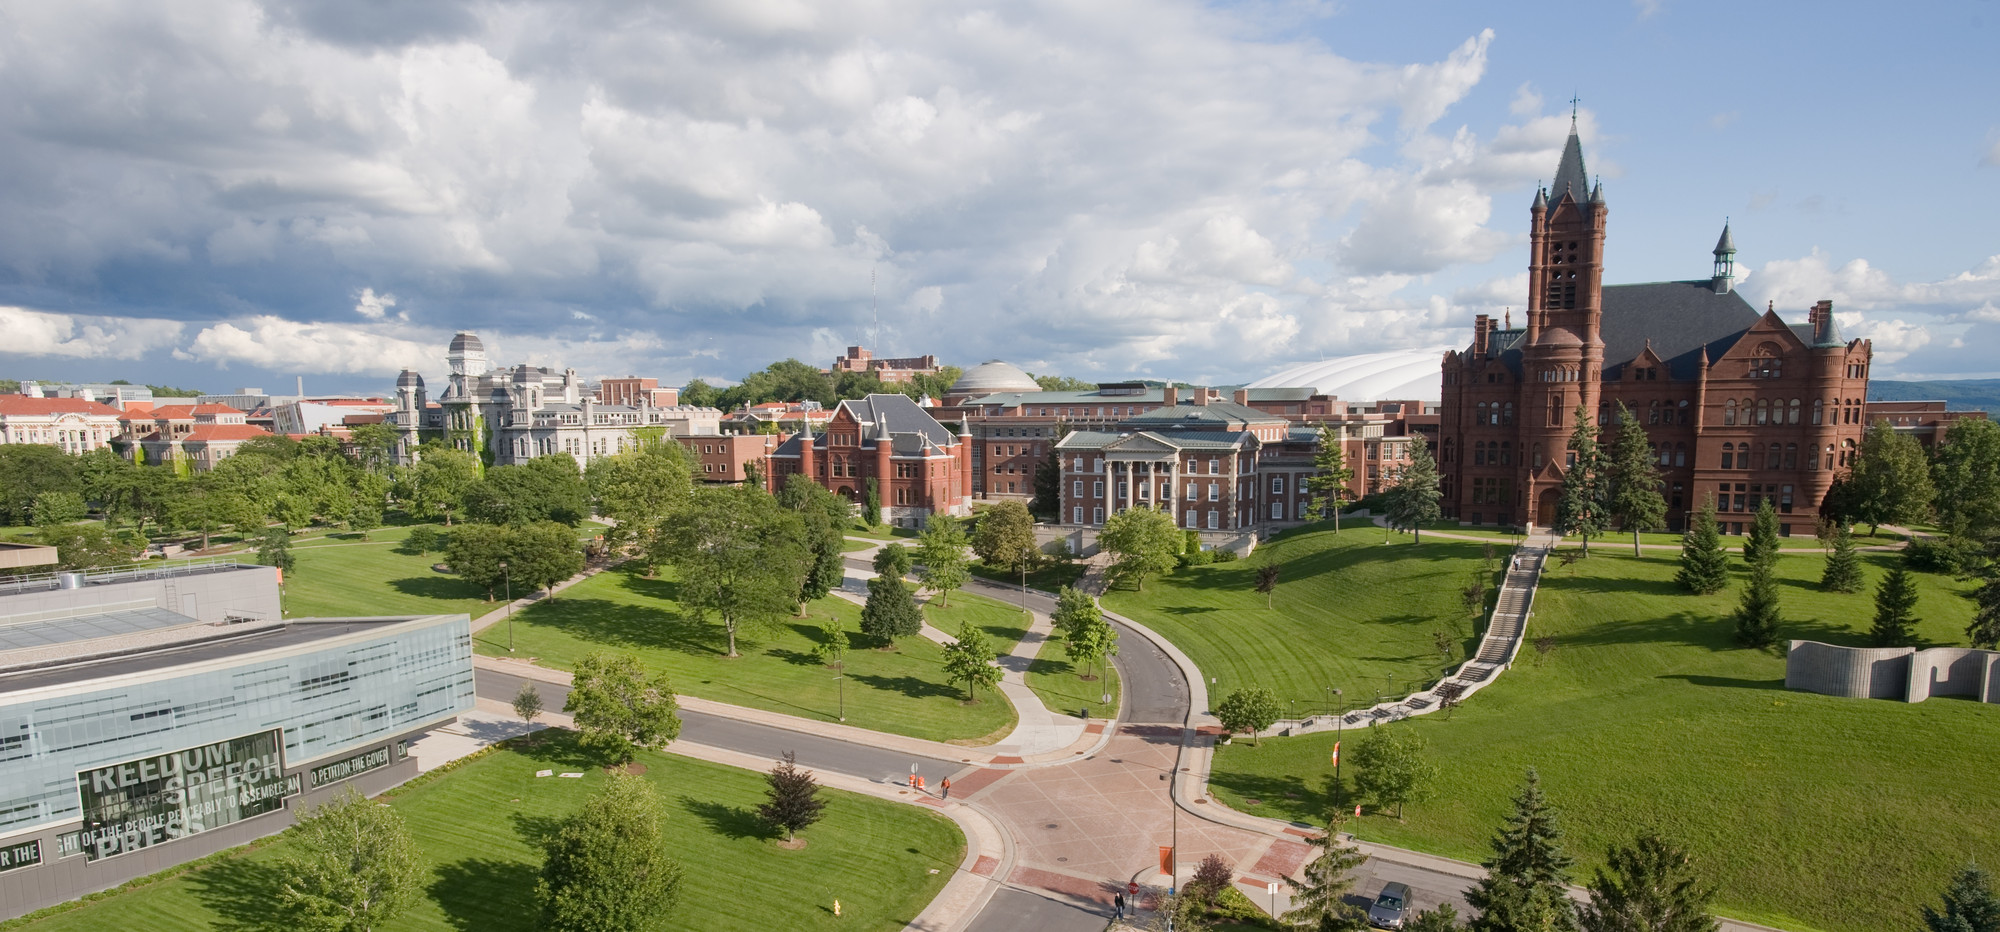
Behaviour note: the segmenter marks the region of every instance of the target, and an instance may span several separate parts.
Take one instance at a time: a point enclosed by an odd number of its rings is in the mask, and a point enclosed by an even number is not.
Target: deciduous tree
[[[615,773],[600,792],[592,796],[579,811],[564,819],[555,832],[541,840],[545,862],[535,891],[541,914],[539,928],[551,932],[640,932],[660,928],[678,901],[683,875],[682,866],[668,855],[661,827],[665,817],[657,795],[645,778]]]
[[[1722,547],[1715,515],[1715,503],[1712,496],[1705,499],[1693,522],[1683,535],[1680,569],[1675,580],[1684,588],[1693,593],[1705,595],[1721,591],[1728,583],[1727,559]]]
[[[803,542],[809,554],[808,570],[802,576],[797,599],[800,613],[807,603],[825,597],[843,583],[845,574],[845,531],[850,521],[850,507],[846,501],[801,472],[789,475],[777,497],[780,504],[799,516],[803,530]]]
[[[508,534],[504,528],[491,525],[469,525],[459,527],[450,534],[443,553],[444,563],[463,580],[486,591],[488,601],[492,601],[504,578],[511,581],[510,571],[503,568],[511,556]]]
[[[2000,424],[1984,418],[1964,418],[1954,422],[1937,450],[1932,469],[1937,514],[1943,527],[1956,536],[1983,538],[2000,531]]]
[[[1720,926],[1708,909],[1716,890],[1702,879],[1688,854],[1677,846],[1651,833],[1640,836],[1632,846],[1609,848],[1607,855],[1608,871],[1599,867],[1590,886],[1591,899],[1578,910],[1582,932],[1715,932]]]
[[[727,634],[729,657],[737,657],[736,640],[742,624],[773,619],[792,612],[811,557],[800,541],[804,527],[798,516],[781,507],[773,496],[759,489],[747,487],[706,487],[696,490],[670,523],[662,540],[665,560],[679,569],[682,607],[698,620],[714,617]]]
[[[1118,513],[1107,519],[1099,535],[1100,548],[1113,556],[1114,562],[1106,574],[1119,581],[1131,580],[1141,591],[1146,576],[1161,574],[1173,570],[1185,540],[1169,514],[1144,506],[1138,506]]]
[[[268,529],[259,551],[259,563],[275,567],[283,574],[289,575],[297,562],[290,545],[290,528],[281,525]]]
[[[1845,489],[1857,520],[1871,524],[1871,535],[1884,523],[1909,524],[1923,521],[1928,517],[1935,492],[1926,455],[1915,437],[1897,433],[1887,420],[1878,419],[1866,429],[1855,463],[1846,478]]]
[[[944,647],[944,666],[947,682],[962,682],[967,685],[967,702],[975,701],[977,687],[993,688],[1001,680],[1003,670],[994,665],[995,654],[983,630],[969,621],[962,624],[955,640]]]
[[[1605,477],[1609,487],[1608,510],[1612,518],[1632,533],[1635,558],[1642,556],[1640,535],[1643,530],[1661,526],[1665,521],[1667,505],[1660,492],[1662,482],[1657,465],[1657,455],[1637,417],[1621,401],[1618,406],[1618,432],[1605,463]]]
[[[1409,802],[1420,802],[1427,798],[1438,767],[1425,756],[1428,741],[1408,727],[1376,726],[1354,748],[1351,761],[1357,773],[1355,781],[1357,790],[1380,807],[1395,806],[1397,819],[1402,819],[1404,805]]]
[[[605,530],[606,543],[614,549],[630,548],[643,553],[651,548],[666,517],[687,498],[692,488],[692,469],[685,451],[677,442],[649,436],[640,440],[633,449],[593,460],[584,471],[585,482],[597,513],[610,520],[611,526]]]
[[[473,454],[434,441],[420,445],[416,464],[403,474],[403,486],[398,496],[412,513],[424,517],[438,517],[448,527],[452,525],[454,516],[462,512],[465,495],[478,478],[479,462]]]
[[[553,586],[581,572],[585,562],[580,543],[573,528],[550,521],[525,526],[502,529],[503,543],[506,553],[508,579],[530,590],[547,589],[549,600],[554,601]]]
[[[1265,563],[1256,568],[1255,590],[1267,596],[1267,610],[1273,607],[1274,595],[1279,582],[1280,568],[1276,563]]]
[[[916,557],[921,566],[920,577],[923,587],[937,594],[940,605],[948,607],[949,594],[965,585],[970,575],[966,537],[955,516],[936,514],[930,517],[919,539]]]
[[[1065,585],[1058,593],[1057,607],[1050,620],[1057,636],[1062,638],[1066,654],[1082,679],[1090,679],[1089,668],[1116,653],[1117,631],[1104,618],[1100,607],[1091,595]]]
[[[376,805],[350,787],[327,802],[303,811],[291,831],[294,852],[279,863],[278,907],[287,928],[326,932],[368,932],[394,919],[421,898],[426,871],[411,834],[395,807]]]
[[[1281,711],[1280,702],[1270,690],[1261,686],[1250,686],[1234,690],[1214,707],[1214,715],[1228,732],[1249,732],[1252,736],[1254,745],[1258,743],[1258,733],[1276,721]]]
[[[1025,506],[1016,501],[1005,501],[988,509],[979,516],[971,541],[973,551],[986,565],[1005,572],[1018,572],[1033,565],[1039,556],[1034,537],[1032,517]]]
[[[83,520],[88,513],[82,495],[72,491],[53,490],[37,493],[30,508],[34,525],[41,527],[66,524]]]
[[[906,577],[910,571],[913,563],[909,550],[899,543],[892,542],[879,547],[872,561],[873,570],[879,575],[902,579]]]
[[[534,682],[524,679],[513,700],[513,708],[518,717],[525,723],[531,724],[543,712],[543,699]]]
[[[616,764],[631,762],[638,749],[662,749],[679,736],[681,727],[676,700],[667,677],[662,673],[648,679],[635,656],[597,651],[575,665],[571,690],[562,711],[572,716],[583,746],[600,751]]]
[[[825,801],[819,798],[819,787],[812,771],[797,767],[794,752],[787,750],[766,775],[767,800],[756,809],[760,817],[773,827],[783,832],[788,842],[795,840],[796,833],[805,829],[822,818]]]

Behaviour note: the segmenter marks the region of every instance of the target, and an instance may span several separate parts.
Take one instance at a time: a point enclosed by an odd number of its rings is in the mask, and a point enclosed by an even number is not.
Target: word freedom
[[[299,778],[284,776],[282,731],[273,730],[77,773],[85,829],[66,840],[94,860],[207,831],[282,808],[284,799],[301,791]]]

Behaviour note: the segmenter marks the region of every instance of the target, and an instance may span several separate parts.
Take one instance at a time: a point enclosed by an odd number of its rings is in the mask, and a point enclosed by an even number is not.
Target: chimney
[[[1246,388],[1238,388],[1233,393],[1233,400],[1235,404],[1248,407],[1250,391]]]
[[[1203,387],[1201,388],[1196,388],[1192,390],[1191,400],[1194,405],[1205,406],[1209,403],[1209,389]]]
[[[1484,357],[1488,354],[1489,336],[1492,325],[1492,320],[1490,316],[1485,314],[1478,314],[1475,319],[1475,328],[1473,348],[1473,356],[1478,357]]]
[[[1175,406],[1178,402],[1178,389],[1174,386],[1170,385],[1163,388],[1163,403],[1167,406]]]

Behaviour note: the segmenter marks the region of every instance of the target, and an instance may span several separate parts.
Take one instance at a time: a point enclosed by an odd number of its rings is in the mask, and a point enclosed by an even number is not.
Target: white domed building
[[[1438,403],[1441,398],[1440,360],[1446,348],[1431,350],[1405,350],[1348,356],[1297,365],[1250,383],[1246,386],[1253,391],[1270,388],[1313,388],[1316,394],[1337,398],[1352,404],[1390,400]]]
[[[948,390],[942,402],[945,406],[956,406],[974,398],[1009,392],[1038,392],[1041,386],[1027,372],[1009,363],[996,359],[986,361],[963,372],[961,376]]]

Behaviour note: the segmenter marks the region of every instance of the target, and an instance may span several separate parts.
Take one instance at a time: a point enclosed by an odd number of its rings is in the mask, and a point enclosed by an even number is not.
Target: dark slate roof
[[[906,433],[922,435],[932,445],[943,446],[954,442],[955,435],[906,395],[899,394],[873,394],[861,399],[841,401],[841,406],[852,411],[856,419],[869,427],[863,431],[863,444],[871,444],[885,422],[892,436]]]
[[[1140,430],[1182,429],[1213,430],[1229,428],[1241,423],[1282,421],[1282,417],[1230,402],[1215,401],[1202,405],[1187,403],[1160,407],[1148,412],[1125,419],[1121,424]]]
[[[1713,251],[1714,255],[1720,256],[1726,254],[1732,254],[1737,251],[1733,243],[1729,224],[1725,222],[1725,227]]]
[[[1316,392],[1316,388],[1308,387],[1278,387],[1249,389],[1249,400],[1264,402],[1291,401],[1303,401],[1310,400]]]
[[[1711,362],[1732,347],[1743,332],[1760,320],[1760,315],[1734,290],[1717,295],[1711,280],[1701,280],[1605,286],[1602,293],[1604,306],[1600,332],[1604,345],[1605,379],[1612,379],[1650,343],[1655,354],[1667,361],[1672,378],[1693,379],[1699,366],[1697,352],[1706,347]]]
[[[1552,203],[1559,202],[1565,193],[1569,193],[1579,205],[1589,197],[1590,189],[1581,151],[1580,141],[1574,125],[1566,142],[1554,181],[1549,188],[1549,197]]]

